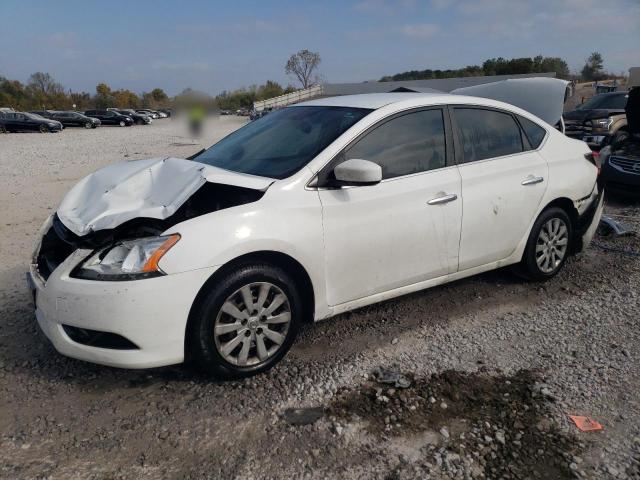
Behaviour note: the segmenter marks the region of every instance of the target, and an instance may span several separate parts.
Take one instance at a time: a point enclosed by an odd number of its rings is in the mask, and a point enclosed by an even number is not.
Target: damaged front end
[[[57,212],[43,226],[32,262],[32,269],[45,282],[57,267],[76,251],[86,251],[84,257],[98,254],[104,257],[117,246],[122,246],[135,239],[157,238],[169,228],[184,221],[213,212],[257,201],[262,197],[272,180],[228,172],[187,160],[170,158],[128,162],[107,167],[85,178],[74,187],[65,198]],[[101,275],[99,270],[76,276],[97,280],[126,280],[154,276],[158,271],[137,273],[133,275]]]

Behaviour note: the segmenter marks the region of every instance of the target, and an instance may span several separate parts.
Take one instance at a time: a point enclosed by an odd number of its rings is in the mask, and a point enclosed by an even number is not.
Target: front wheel
[[[0,134],[4,133],[8,133],[8,132],[5,126],[4,125],[0,125]]]
[[[121,127],[125,127],[126,126],[126,122],[124,121],[120,121],[119,124]]]
[[[552,207],[542,212],[536,221],[531,231],[522,260],[518,267],[517,271],[528,279],[535,280],[546,280],[552,278],[560,271],[567,259],[572,237],[572,225],[569,216],[562,208]]]
[[[216,281],[214,286],[194,307],[188,331],[188,353],[200,369],[223,378],[240,378],[266,371],[282,359],[294,342],[302,314],[302,306],[300,296],[290,275],[281,268],[266,264],[240,266],[237,270]]]
[[[50,131],[49,129],[46,125],[42,124],[41,124],[39,128],[40,133],[46,133]]]
[[[93,127],[93,123],[91,122],[85,122],[84,127],[84,128],[89,129]]]

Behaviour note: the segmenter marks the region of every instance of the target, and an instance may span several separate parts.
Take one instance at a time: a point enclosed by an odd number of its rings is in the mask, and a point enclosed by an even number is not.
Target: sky
[[[270,80],[295,84],[295,79],[284,74],[284,65],[291,54],[303,48],[320,53],[322,60],[319,71],[322,80],[333,83],[366,81],[412,69],[445,69],[476,65],[491,57],[559,56],[568,61],[571,71],[579,71],[591,51],[599,51],[605,59],[605,69],[619,74],[632,66],[640,66],[640,0],[416,0],[292,1],[118,0],[102,1],[0,0],[0,75],[26,82],[31,72],[46,71],[69,90],[94,92],[96,83],[104,82],[113,88],[127,88],[139,93],[159,86],[172,96],[188,87],[213,94]]]

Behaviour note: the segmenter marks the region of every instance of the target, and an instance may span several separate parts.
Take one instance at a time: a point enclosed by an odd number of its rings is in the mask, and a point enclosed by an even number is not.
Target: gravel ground
[[[88,364],[59,356],[37,330],[24,281],[24,273],[38,226],[77,179],[103,165],[125,158],[143,158],[163,154],[187,156],[200,148],[176,121],[160,120],[147,127],[68,130],[56,135],[14,134],[0,136],[0,196],[2,203],[0,266],[0,478],[107,479],[130,478],[432,478],[640,478],[640,259],[619,250],[640,252],[640,239],[600,237],[584,254],[570,259],[560,276],[543,284],[528,284],[501,270],[358,310],[305,328],[288,357],[270,373],[239,382],[218,382],[179,366],[143,371],[125,371]],[[607,211],[640,230],[640,205],[619,199],[607,204]],[[205,145],[245,122],[232,116],[209,121]],[[569,422],[566,414],[589,415],[604,425],[604,431],[581,433]],[[404,375],[397,386],[380,383],[378,366]]]

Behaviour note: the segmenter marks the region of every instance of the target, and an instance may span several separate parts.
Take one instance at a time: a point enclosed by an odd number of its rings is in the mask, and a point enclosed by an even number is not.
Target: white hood
[[[568,81],[545,77],[534,77],[521,79],[511,79],[461,88],[451,91],[452,94],[472,96],[492,99],[511,104],[533,114],[553,126],[560,120],[563,112],[566,89]]]
[[[129,220],[140,217],[164,219],[172,215],[206,182],[223,184],[264,191],[273,183],[272,179],[232,172],[193,161],[176,158],[154,158],[152,159],[124,162],[105,167],[85,177],[72,188],[64,198],[57,212],[58,216],[63,224],[78,236],[83,236],[94,231],[113,228]]]

